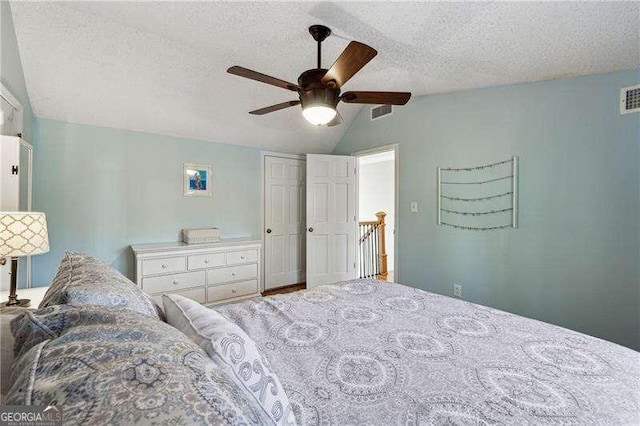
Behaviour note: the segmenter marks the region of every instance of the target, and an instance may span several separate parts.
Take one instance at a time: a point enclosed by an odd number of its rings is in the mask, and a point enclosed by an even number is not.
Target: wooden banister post
[[[379,275],[380,279],[386,280],[388,271],[387,270],[387,257],[385,245],[386,238],[385,237],[385,219],[386,213],[381,211],[375,214],[378,219],[378,223],[379,231],[378,235],[379,241],[379,268],[380,273]]]

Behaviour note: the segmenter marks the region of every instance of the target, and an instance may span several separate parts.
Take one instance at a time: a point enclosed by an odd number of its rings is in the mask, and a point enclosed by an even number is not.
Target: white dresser
[[[260,296],[261,244],[260,240],[236,239],[223,239],[220,243],[189,245],[182,243],[168,243],[131,245],[136,261],[136,283],[162,306],[161,294],[179,294],[204,304],[228,303],[246,298]]]

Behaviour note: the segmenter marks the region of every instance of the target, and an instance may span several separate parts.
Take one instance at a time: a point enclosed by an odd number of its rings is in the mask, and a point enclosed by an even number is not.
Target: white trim
[[[261,266],[262,270],[260,276],[261,277],[259,285],[261,293],[265,291],[266,268],[265,255],[267,248],[265,244],[265,182],[265,165],[266,157],[275,157],[301,160],[306,162],[306,155],[302,154],[296,154],[282,153],[270,151],[261,151],[260,156],[260,238],[259,238],[262,244],[261,257]],[[301,200],[301,202],[306,202],[305,200]],[[305,175],[305,183],[306,181],[306,173]]]
[[[15,111],[21,111],[23,107],[22,103],[13,95],[5,85],[0,82],[0,97],[4,99]]]
[[[519,186],[519,176],[518,178],[519,170],[519,162],[517,156],[513,156],[512,159],[512,228],[518,228],[518,204],[519,192],[518,194]]]
[[[29,155],[28,161],[29,165],[28,190],[27,188],[28,193],[27,210],[32,212],[32,204],[33,182],[33,146],[28,142],[21,138],[20,139],[20,144],[26,146],[28,149]],[[32,288],[32,257],[27,255],[26,262],[26,283],[27,289]]]
[[[350,155],[357,157],[359,157],[393,150],[397,155],[398,148],[398,144],[397,143],[393,144],[389,144],[377,147],[359,151],[354,152]]]
[[[283,158],[297,159],[306,160],[306,155],[304,154],[297,154],[281,153],[269,151],[261,151],[261,159],[264,159],[265,156],[270,156],[274,157]]]
[[[437,210],[437,225],[442,225],[442,198],[441,194],[442,178],[442,167],[438,166],[437,169],[437,198],[436,202]]]
[[[27,211],[32,211],[33,180],[33,145],[21,137],[15,136],[0,135],[0,142],[3,140],[17,140],[20,145],[25,146],[28,150],[28,168],[27,205]],[[28,289],[32,288],[32,256],[26,256],[26,288]]]
[[[24,135],[24,111],[22,103],[16,98],[2,82],[0,82],[0,100],[3,100],[15,111],[13,121],[14,125],[12,128],[16,136],[17,135]]]
[[[400,168],[399,159],[399,144],[395,143],[364,150],[353,152],[351,155],[355,157],[361,157],[388,151],[394,151],[394,210],[394,257],[394,281],[399,283],[398,264],[397,260],[398,254],[398,226],[400,213],[399,206],[399,172]],[[359,207],[359,174],[356,182],[356,214],[359,218],[358,206]],[[359,171],[358,167],[359,161],[356,161],[356,168],[358,175]]]
[[[265,187],[264,189],[265,181],[265,158],[271,154],[265,152],[261,152],[260,161],[260,231],[259,238],[261,242],[263,250],[261,252],[261,269],[260,274],[261,278],[259,284],[259,289],[261,293],[265,291],[265,276],[266,272],[265,265],[265,254],[266,250],[265,239]]]

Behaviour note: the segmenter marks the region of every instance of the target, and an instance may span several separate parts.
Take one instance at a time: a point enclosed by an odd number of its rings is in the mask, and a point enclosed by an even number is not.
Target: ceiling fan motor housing
[[[322,104],[321,105],[331,106],[335,109],[340,99],[340,89],[328,87],[320,81],[327,71],[326,69],[311,69],[302,73],[298,79],[298,84],[301,89],[299,92],[301,104],[303,109],[307,106]]]

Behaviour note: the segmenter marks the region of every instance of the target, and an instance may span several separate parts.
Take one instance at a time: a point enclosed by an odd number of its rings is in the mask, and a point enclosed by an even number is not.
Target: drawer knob
[[[245,260],[245,256],[241,256],[240,258],[241,260]]]
[[[178,285],[180,283],[176,280],[174,280],[173,283],[174,285]]]
[[[234,272],[233,271],[231,275],[234,277],[236,276],[236,273]]]
[[[163,264],[160,266],[164,269],[165,269],[169,266],[167,264]]]
[[[210,261],[205,259],[204,262],[206,264],[210,263],[208,262]]]
[[[232,289],[232,293],[236,293],[236,289]]]

